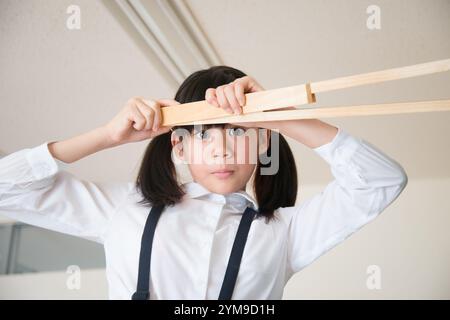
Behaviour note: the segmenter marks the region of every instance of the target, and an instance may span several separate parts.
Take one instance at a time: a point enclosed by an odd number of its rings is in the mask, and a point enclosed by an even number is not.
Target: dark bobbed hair
[[[181,201],[184,192],[178,182],[175,165],[172,159],[171,130],[152,139],[147,147],[142,160],[136,181],[135,186],[143,198],[138,202],[141,204],[155,206],[171,206]],[[284,136],[275,131],[271,131],[271,135],[278,135],[279,147],[279,167],[277,173],[273,175],[261,175],[261,168],[269,167],[272,163],[263,164],[258,160],[253,183],[253,189],[259,209],[258,215],[265,216],[267,221],[271,220],[274,216],[274,210],[280,207],[287,207],[295,204],[298,189],[296,164],[291,150]],[[204,100],[207,88],[214,88],[232,82],[236,79],[246,76],[242,71],[228,66],[215,66],[208,69],[197,71],[190,75],[180,86],[175,96],[175,100],[182,104],[191,102]],[[181,127],[192,133],[194,125],[173,126],[173,130]],[[201,128],[205,130],[212,127],[224,127],[225,124],[207,124]],[[272,148],[270,141],[266,156],[271,157]]]

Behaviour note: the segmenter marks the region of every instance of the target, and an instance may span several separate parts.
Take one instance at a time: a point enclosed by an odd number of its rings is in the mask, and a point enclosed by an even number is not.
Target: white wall
[[[289,299],[441,299],[450,299],[450,239],[449,235],[450,217],[450,204],[448,200],[450,187],[450,179],[409,180],[408,185],[397,200],[372,222],[365,226],[342,243],[295,275],[286,287],[284,298]],[[369,290],[365,284],[369,275],[366,272],[369,265],[378,265],[381,270],[381,290]],[[305,194],[311,194],[319,191],[321,187],[305,188]]]

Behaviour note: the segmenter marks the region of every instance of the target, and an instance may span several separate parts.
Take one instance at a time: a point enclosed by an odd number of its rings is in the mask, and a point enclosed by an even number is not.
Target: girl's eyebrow
[[[205,128],[203,125],[201,128],[201,130],[204,131],[211,129],[225,129],[236,128],[247,129],[247,127],[241,126],[239,125],[225,124],[223,128],[219,127],[209,127]],[[197,127],[194,126],[191,130],[191,132],[196,132],[197,129],[198,131]]]
[[[206,127],[202,126],[202,130],[215,129],[223,129],[236,128],[240,128],[244,129],[247,127],[239,126],[240,125],[225,124],[223,128],[219,127],[210,127],[204,128]],[[195,129],[195,128],[196,127],[192,128]]]

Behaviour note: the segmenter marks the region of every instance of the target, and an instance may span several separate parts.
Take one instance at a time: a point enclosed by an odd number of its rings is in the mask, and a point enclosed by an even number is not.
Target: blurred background
[[[226,0],[218,1],[196,0],[0,0],[0,157],[21,149],[37,146],[45,141],[66,139],[104,124],[116,114],[130,97],[172,98],[180,83],[192,72],[214,65],[224,64],[240,69],[270,89],[361,73],[450,58],[450,0],[369,0],[306,1],[302,0]],[[450,299],[450,165],[450,112],[361,117],[325,120],[375,145],[402,165],[408,174],[409,182],[401,196],[374,221],[292,278],[285,289],[284,299]],[[25,225],[0,217],[0,299],[108,299],[103,248],[95,243]],[[317,106],[327,106],[446,99],[450,98],[450,72],[338,91],[317,95]],[[134,180],[142,154],[148,140],[103,151],[72,164],[68,170],[83,179],[102,182]],[[298,203],[322,190],[332,177],[326,163],[304,145],[288,140],[296,156],[300,185]],[[73,265],[81,271],[81,287],[71,289],[67,282],[73,272]],[[377,270],[381,286],[374,288],[369,285],[372,270]],[[179,167],[179,172],[183,179],[190,180],[185,168]]]

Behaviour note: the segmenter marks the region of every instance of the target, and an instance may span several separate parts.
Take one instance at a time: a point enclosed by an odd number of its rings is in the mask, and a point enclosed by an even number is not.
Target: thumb
[[[173,99],[160,99],[156,101],[162,106],[168,106],[181,104],[179,102]]]
[[[160,126],[156,132],[152,132],[151,137],[152,138],[162,134],[164,134],[168,132],[172,129],[172,126],[161,126],[161,128]]]
[[[243,82],[244,87],[246,90],[246,92],[250,92],[251,93],[261,91],[265,90],[264,89],[255,79],[249,76],[245,76],[245,77],[238,79]]]

